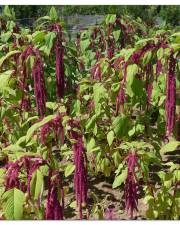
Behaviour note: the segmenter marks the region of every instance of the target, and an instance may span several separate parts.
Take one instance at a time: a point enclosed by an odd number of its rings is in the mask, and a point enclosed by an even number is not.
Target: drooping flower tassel
[[[55,43],[55,47],[56,63],[56,90],[57,98],[59,99],[63,97],[64,93],[64,60],[64,49],[62,45],[62,27],[58,24],[54,24],[54,28],[53,29],[57,34],[56,40]]]
[[[128,214],[128,212],[130,212],[130,216],[132,220],[134,211],[138,211],[138,207],[137,209],[138,203],[138,195],[137,190],[138,192],[138,186],[135,173],[135,168],[137,165],[137,157],[135,152],[131,152],[131,150],[128,155],[126,161],[127,159],[128,169],[128,174],[125,183],[125,208]]]
[[[48,220],[63,220],[64,201],[64,193],[63,188],[61,182],[60,176],[57,172],[50,169],[48,179],[49,177],[48,186],[48,194],[46,204],[45,219]]]
[[[168,72],[166,80],[166,100],[165,104],[166,116],[166,134],[167,136],[171,136],[172,135],[175,124],[175,118],[176,100],[176,85],[175,74],[176,60],[173,55],[173,51],[171,49],[171,52],[169,60],[169,65]]]
[[[44,76],[44,70],[42,60],[41,62],[39,51],[37,51],[36,56],[36,58],[33,65],[33,69],[32,71],[34,83],[34,91],[36,100],[36,104],[38,113],[41,117],[44,117],[46,110],[46,92]]]
[[[76,203],[79,210],[80,219],[83,219],[83,206],[84,204],[87,205],[87,190],[88,192],[87,185],[87,159],[83,141],[82,136],[80,132],[80,126],[78,122],[76,121],[70,121],[70,125],[72,129],[71,131],[70,132],[72,139],[76,140],[76,143],[74,145],[73,143],[74,162],[75,166],[74,181],[74,188],[76,199]],[[79,131],[72,130],[75,128],[79,130]]]
[[[6,191],[13,188],[20,188],[20,187],[19,174],[21,168],[20,161],[18,160],[15,162],[10,163],[6,166],[7,168],[7,176],[5,182],[5,189]]]

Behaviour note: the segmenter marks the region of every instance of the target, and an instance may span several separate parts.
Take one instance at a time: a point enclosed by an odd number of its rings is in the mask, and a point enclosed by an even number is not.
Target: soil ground
[[[93,193],[98,197],[99,201],[99,205],[104,207],[104,209],[105,209],[110,206],[113,210],[113,218],[117,220],[129,220],[130,216],[128,215],[124,209],[124,199],[123,194],[124,196],[124,190],[121,188],[112,189],[112,181],[107,178],[103,177],[99,178],[97,179],[99,180],[92,180],[88,183],[90,183],[89,187],[89,192]],[[69,203],[73,201],[74,196],[75,195],[71,194],[67,197],[65,205],[65,219],[75,220],[79,218],[71,207],[69,207]],[[134,214],[134,219],[140,220],[145,219],[145,213],[147,209],[147,206],[143,200],[143,198],[140,198],[138,202],[138,212]],[[89,198],[89,202],[90,210],[91,210],[93,201],[91,197]],[[94,220],[99,219],[96,217],[93,218],[91,213],[90,212],[91,215],[89,219]],[[103,200],[103,204],[102,206],[102,202]]]

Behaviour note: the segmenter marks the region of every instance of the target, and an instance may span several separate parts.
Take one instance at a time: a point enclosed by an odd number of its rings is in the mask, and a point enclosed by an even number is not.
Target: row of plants
[[[98,179],[102,175],[108,178],[113,177],[112,188],[123,192],[124,209],[131,219],[135,218],[135,214],[138,210],[138,202],[141,197],[147,205],[146,219],[180,219],[180,172],[178,148],[180,144],[179,72],[180,68],[179,58],[180,40],[179,33],[168,30],[149,29],[145,23],[133,20],[128,16],[107,15],[105,21],[100,25],[78,33],[76,40],[71,40],[63,22],[59,20],[55,8],[51,8],[49,15],[40,18],[35,22],[33,31],[19,26],[13,21],[14,14],[9,7],[5,7],[0,22],[0,118],[0,163],[1,167],[0,192],[0,209],[1,219],[47,219],[56,220],[69,218],[68,211],[70,207],[75,211],[78,219],[111,219],[115,218],[112,211],[104,206],[99,207],[98,195],[91,190],[90,185],[92,179]],[[69,198],[72,193],[73,197]]]

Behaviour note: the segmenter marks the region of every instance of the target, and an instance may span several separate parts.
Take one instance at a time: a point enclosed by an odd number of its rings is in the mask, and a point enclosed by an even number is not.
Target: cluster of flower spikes
[[[129,26],[127,30],[127,27],[121,23],[121,19],[118,15],[115,22],[116,26],[119,26],[123,35],[122,34],[121,43],[120,44],[121,48],[125,48],[127,32],[130,32],[131,30]]]
[[[35,58],[32,70],[32,74],[34,82],[34,94],[35,94],[37,110],[40,116],[42,117],[45,115],[46,107],[46,92],[44,76],[43,62],[42,62],[39,50],[34,48],[31,44],[24,51],[21,55],[21,65],[22,63],[21,70],[21,77],[22,77],[19,83],[20,87],[23,91],[23,96],[21,102],[21,108],[22,108],[28,111],[31,109],[31,106],[29,97],[28,92],[29,92],[29,88],[27,84],[28,74],[27,72],[26,61],[29,56],[35,56]]]
[[[7,170],[7,174],[5,184],[5,189],[6,191],[13,188],[17,188],[20,189],[25,192],[27,190],[30,197],[30,183],[32,176],[33,173],[42,165],[44,165],[48,163],[40,157],[24,156],[14,162],[12,162],[8,163],[5,167]],[[23,167],[26,170],[27,174],[27,185],[26,185],[22,182],[20,182],[19,175],[20,171]]]
[[[124,76],[122,85],[121,85],[117,96],[116,105],[116,114],[118,113],[119,109],[119,105],[124,104],[125,98],[125,91],[126,75],[127,67],[129,63],[133,63],[138,65],[140,62],[141,57],[143,57],[147,51],[148,51],[161,48],[166,48],[169,46],[165,43],[157,44],[158,45],[148,43],[141,49],[139,49],[133,53],[127,62],[125,63],[124,68]],[[151,102],[151,95],[153,86],[152,85],[152,81],[150,84],[147,79],[146,85],[148,104]],[[120,65],[123,60],[123,57],[120,57],[114,61],[114,68],[118,71],[120,71],[121,67]],[[150,64],[146,66],[146,73],[150,73],[152,68]]]
[[[101,56],[101,52],[105,51],[106,47],[106,42],[102,31],[100,27],[95,27],[92,32],[91,37],[91,41],[89,47],[90,48],[96,52],[96,60],[100,60],[99,59]]]
[[[166,134],[167,136],[171,136],[175,125],[175,119],[176,101],[176,78],[175,74],[176,64],[176,59],[173,54],[174,54],[174,52],[171,48],[171,51],[169,59],[168,72],[166,78],[166,99],[165,103],[166,119]]]
[[[138,192],[137,194],[138,189],[138,185],[136,176],[135,172],[135,168],[137,165],[137,157],[135,152],[130,151],[126,159],[128,167],[128,174],[125,183],[125,208],[128,214],[128,212],[130,212],[131,220],[133,217],[133,212],[138,210],[137,205],[138,207]]]
[[[52,131],[52,130],[54,131],[56,144],[58,144],[59,136],[62,144],[64,143],[64,130],[62,124],[62,119],[60,114],[56,114],[58,115],[52,120],[47,123],[43,126],[42,125],[40,136],[41,134],[41,143],[45,145],[46,145],[46,141],[47,137]]]
[[[45,219],[48,220],[63,220],[64,202],[64,191],[62,185],[61,179],[58,171],[55,171],[51,169],[49,170],[48,183],[48,193],[46,203]]]
[[[60,24],[56,23],[52,25],[49,28],[50,31],[56,32],[57,36],[56,37],[55,45],[54,46],[54,50],[56,57],[56,94],[58,99],[62,98],[64,94],[64,85],[65,87],[64,78],[64,49],[62,45],[62,40],[63,42],[62,35],[62,28]]]
[[[76,199],[76,203],[79,210],[80,219],[84,218],[83,217],[83,213],[82,211],[83,207],[83,203],[87,205],[87,190],[88,192],[87,183],[87,159],[86,152],[84,146],[83,139],[82,135],[80,131],[80,126],[79,122],[72,119],[72,120],[69,121],[70,128],[71,126],[70,135],[71,139],[73,139],[77,142],[72,146],[74,157],[75,170],[74,177],[74,188]]]

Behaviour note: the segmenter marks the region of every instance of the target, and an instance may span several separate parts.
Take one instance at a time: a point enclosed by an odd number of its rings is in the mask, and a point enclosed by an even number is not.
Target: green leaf
[[[117,170],[116,169],[115,173],[117,176],[121,171],[123,169],[123,165],[124,164],[120,163]]]
[[[3,152],[8,154],[10,152],[15,152],[13,153],[18,152],[24,152],[24,149],[21,147],[16,143],[17,144],[12,144],[3,149]]]
[[[115,39],[115,41],[118,41],[120,34],[121,31],[119,30],[115,31],[113,31],[113,35]]]
[[[11,32],[5,32],[7,33],[2,33],[1,36],[1,40],[3,43],[7,43],[7,42],[10,38],[12,34]]]
[[[162,155],[166,153],[175,151],[176,149],[180,144],[180,142],[176,141],[170,141],[169,143],[163,146],[160,150],[160,154],[162,154]]]
[[[110,23],[114,23],[116,19],[116,15],[112,14],[108,14],[110,15],[107,15],[105,21],[106,25],[108,25]]]
[[[153,52],[150,51],[146,52],[143,58],[143,61],[142,62],[144,66],[148,64],[152,57],[152,53]]]
[[[73,105],[72,108],[72,115],[75,116],[76,116],[81,113],[80,112],[81,103],[79,99],[78,99],[76,100],[75,100]]]
[[[130,97],[133,97],[134,93],[132,89],[133,81],[134,83],[135,75],[137,74],[138,70],[138,66],[135,64],[131,64],[133,65],[129,65],[127,68],[127,79],[126,77],[127,83],[126,81],[127,85],[126,84],[127,88],[127,92]]]
[[[6,59],[7,61],[7,59],[15,54],[20,53],[20,51],[18,50],[14,50],[7,53],[7,54],[0,59],[0,68]]]
[[[117,137],[121,138],[122,137],[127,135],[130,128],[130,121],[129,117],[128,117],[124,115],[120,116],[119,116],[115,118],[112,124],[112,127]]]
[[[45,36],[45,31],[36,31],[36,32],[32,34],[32,39],[33,43],[43,42],[42,41],[44,40]]]
[[[23,218],[23,205],[25,201],[25,196],[23,192],[15,188],[7,191],[3,194],[2,199],[3,203],[2,204],[6,219],[11,220],[19,220]]]
[[[51,7],[50,12],[50,16],[51,20],[55,22],[58,18],[57,13],[55,7]]]
[[[3,12],[3,13],[6,17],[10,19],[12,15],[11,16],[11,12],[10,9],[8,5],[5,5]]]
[[[87,152],[90,152],[95,146],[95,140],[96,139],[92,138],[87,142],[87,147],[86,145],[87,149]]]
[[[74,202],[70,202],[72,203],[68,206],[74,209],[76,209],[77,204],[76,201],[72,201]]]
[[[121,156],[119,152],[120,151],[115,151],[112,155],[112,157],[114,161],[116,167],[118,167],[122,159],[121,160]]]
[[[81,49],[84,51],[88,48],[90,44],[90,40],[88,39],[84,40],[81,40],[80,45]]]
[[[110,164],[110,160],[108,158],[104,158],[101,162],[100,167],[101,165],[101,169],[105,176],[108,176],[106,177],[110,176],[111,170]]]
[[[46,107],[53,110],[57,109],[58,107],[57,103],[53,102],[46,102]]]
[[[97,84],[94,84],[93,89],[93,94],[95,105],[96,105],[103,99],[108,97],[107,92],[107,91],[103,86],[103,85],[99,83],[95,83]]]
[[[46,117],[41,121],[37,123],[36,123],[29,128],[26,135],[26,142],[28,142],[31,138],[32,137],[34,132],[42,126],[44,125],[55,118],[57,116],[55,115],[50,115]]]
[[[13,71],[11,70],[7,70],[9,71],[5,71],[5,72],[0,74],[0,92],[4,92],[2,91],[6,90],[7,87],[9,87],[9,82],[11,75]]]
[[[89,131],[93,129],[95,125],[97,117],[98,116],[94,115],[90,118],[89,118],[87,122],[85,127],[87,131]]]
[[[123,170],[122,169],[122,173],[116,177],[115,178],[114,182],[113,183],[112,187],[115,188],[119,186],[124,182],[125,182],[125,181],[127,177],[127,170],[128,172],[127,168]]]
[[[161,106],[164,102],[166,98],[167,97],[163,95],[163,96],[160,97],[159,101],[158,106]]]
[[[42,174],[40,170],[38,168],[33,174],[30,184],[30,189],[31,193],[34,197],[35,200],[38,200],[39,196],[42,192],[44,185],[43,175]]]
[[[130,130],[129,130],[128,134],[130,137],[134,135],[136,131],[136,127],[135,126]]]
[[[159,48],[161,49],[158,49],[157,54],[158,61],[159,60],[163,57],[163,52],[164,52],[163,48]]]
[[[65,170],[65,177],[67,177],[71,175],[75,169],[75,165],[74,165],[70,163],[71,164],[68,164]]]
[[[43,46],[43,51],[49,56],[50,53],[54,43],[54,40],[56,36],[55,32],[48,32],[48,33],[45,37],[45,46]]]
[[[111,146],[113,142],[114,138],[114,133],[115,132],[111,131],[107,134],[107,139],[109,146]]]

